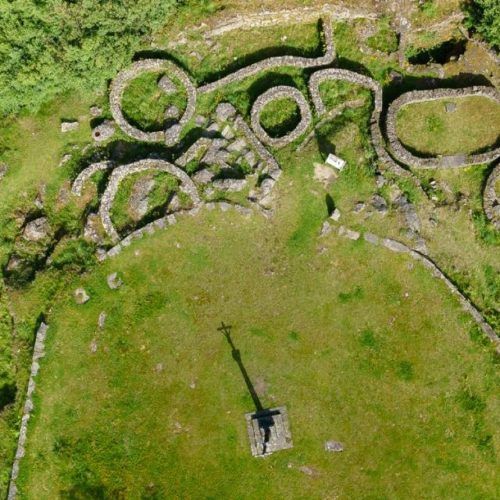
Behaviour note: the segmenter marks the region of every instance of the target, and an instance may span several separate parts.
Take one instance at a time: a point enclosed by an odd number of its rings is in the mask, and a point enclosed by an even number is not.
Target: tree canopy
[[[2,81],[0,88],[0,115],[14,114],[24,109],[32,111],[51,98],[66,91],[85,90],[99,87],[120,68],[126,65],[143,40],[166,23],[178,0],[5,0],[0,3],[0,77]]]
[[[470,29],[478,33],[496,50],[500,50],[500,0],[469,0],[464,3],[464,11],[466,12],[465,25]]]

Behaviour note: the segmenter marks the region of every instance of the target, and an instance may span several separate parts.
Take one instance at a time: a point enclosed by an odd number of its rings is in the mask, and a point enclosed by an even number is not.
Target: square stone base
[[[285,406],[254,413],[249,413],[245,414],[252,455],[262,457],[283,449],[288,449],[293,447],[287,412]]]

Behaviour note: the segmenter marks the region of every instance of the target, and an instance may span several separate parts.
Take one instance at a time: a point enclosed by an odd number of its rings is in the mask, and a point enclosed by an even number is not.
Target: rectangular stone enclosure
[[[245,414],[252,455],[258,457],[266,456],[283,449],[288,449],[293,447],[292,439],[289,424],[287,409],[284,406],[253,413],[249,413]]]

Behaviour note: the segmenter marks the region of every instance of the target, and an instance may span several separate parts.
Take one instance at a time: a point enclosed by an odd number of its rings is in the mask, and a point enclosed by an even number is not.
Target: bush
[[[0,80],[10,83],[0,87],[0,115],[17,113],[22,110],[35,111],[44,103],[57,95],[70,91],[88,91],[101,87],[123,67],[129,64],[133,54],[140,46],[143,39],[165,24],[177,0],[166,0],[159,2],[155,0],[50,0],[35,2],[23,0],[0,1]]]
[[[466,16],[464,20],[465,26],[470,30],[479,34],[496,50],[500,50],[500,2],[497,0],[467,0],[463,2],[462,7]]]

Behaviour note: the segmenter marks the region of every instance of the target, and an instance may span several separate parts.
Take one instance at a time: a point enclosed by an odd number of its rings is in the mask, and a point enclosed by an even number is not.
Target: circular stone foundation
[[[278,86],[270,89],[259,96],[253,104],[251,112],[251,121],[252,127],[257,137],[264,143],[277,148],[283,147],[292,142],[299,137],[306,131],[312,120],[312,114],[308,102],[300,91],[294,87],[286,86]],[[286,135],[279,137],[271,137],[263,127],[260,122],[260,117],[263,110],[266,105],[273,101],[283,99],[292,99],[297,105],[300,112],[300,120],[296,127]]]
[[[110,107],[113,117],[120,128],[129,136],[137,140],[145,142],[165,142],[169,145],[173,145],[179,138],[182,126],[188,122],[194,114],[196,102],[196,89],[185,72],[173,63],[167,60],[155,59],[147,59],[136,62],[128,68],[120,72],[112,82],[110,92]],[[185,110],[178,122],[169,127],[165,130],[146,132],[130,124],[123,114],[121,102],[126,88],[128,84],[142,73],[147,72],[157,72],[164,71],[167,77],[170,75],[175,76],[183,85],[187,94],[187,105]]]
[[[494,102],[500,102],[500,95],[496,89],[489,87],[472,87],[460,89],[436,89],[424,91],[417,91],[407,92],[391,103],[387,115],[386,124],[387,136],[393,156],[399,161],[411,167],[424,168],[464,167],[493,161],[500,156],[500,148],[493,145],[489,151],[477,153],[458,152],[454,154],[444,154],[427,157],[419,156],[404,146],[397,133],[396,126],[396,119],[400,111],[404,107],[418,103],[437,101],[442,101],[443,108],[448,113],[455,113],[456,106],[455,102],[464,98],[473,97],[480,97],[488,99]]]

